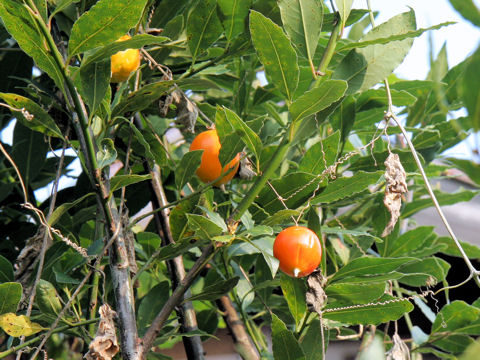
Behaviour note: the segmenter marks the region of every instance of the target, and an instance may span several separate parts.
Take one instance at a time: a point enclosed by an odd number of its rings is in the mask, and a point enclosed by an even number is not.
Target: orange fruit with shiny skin
[[[279,260],[279,266],[282,271],[288,275],[294,277],[303,277],[312,273],[320,264],[322,256],[322,250],[319,238],[313,231],[305,227],[299,226],[291,226],[281,231],[276,238],[273,247],[273,256]]]
[[[137,70],[140,65],[140,51],[137,49],[126,49],[128,50],[121,51],[111,56],[111,82],[116,83],[126,81],[130,75],[133,71]],[[123,41],[127,40],[131,38],[129,35],[125,35],[116,41]]]
[[[219,154],[221,146],[217,131],[215,129],[202,132],[195,137],[190,146],[190,151],[195,150],[204,150],[201,160],[201,163],[196,172],[197,175],[202,181],[207,183],[212,181],[219,177],[222,173],[222,167],[219,158]],[[234,168],[228,173],[212,185],[219,186],[228,182],[233,178],[239,167],[240,154],[237,154],[223,169],[223,173],[226,173],[229,169]]]

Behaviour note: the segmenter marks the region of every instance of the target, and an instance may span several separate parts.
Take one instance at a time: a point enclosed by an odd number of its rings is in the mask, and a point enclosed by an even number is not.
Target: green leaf
[[[336,3],[337,7],[342,23],[342,28],[344,27],[350,14],[353,1],[354,0],[335,0],[335,5]]]
[[[191,12],[187,20],[187,38],[188,44],[193,60],[193,62],[216,41],[223,31],[222,25],[217,15],[217,5],[215,0],[205,0],[203,1],[199,1],[195,7]]]
[[[30,99],[17,94],[9,93],[0,93],[0,97],[9,105],[17,109],[25,109],[29,114],[34,116],[32,118],[24,116],[21,111],[12,111],[15,117],[25,126],[31,129],[42,133],[48,136],[52,136],[60,138],[64,137],[55,122],[45,110]]]
[[[82,202],[85,199],[95,194],[93,193],[87,193],[87,194],[76,200],[70,203],[64,203],[57,207],[55,209],[52,213],[49,219],[48,223],[50,226],[54,226],[57,222],[68,210]]]
[[[195,196],[183,201],[172,209],[170,213],[169,220],[173,239],[177,242],[181,239],[187,227],[188,220],[187,219],[186,214],[193,212],[199,200],[199,196]]]
[[[383,257],[398,257],[410,255],[417,250],[422,248],[427,240],[433,234],[434,226],[422,226],[406,232],[397,238],[391,235],[386,238],[382,244],[377,244],[379,252]]]
[[[326,108],[342,97],[347,89],[347,82],[340,80],[325,80],[317,87],[306,92],[292,103],[289,109],[292,117],[292,122],[296,123],[300,120],[306,117],[314,114]]]
[[[329,285],[325,288],[325,292],[329,300],[333,300],[340,303],[351,304],[364,304],[378,300],[385,292],[385,282],[378,282],[376,283],[337,283]]]
[[[245,26],[245,20],[248,15],[249,8],[252,0],[217,0],[217,3],[224,18],[222,19],[223,26],[225,30],[225,35],[229,43],[235,38],[239,35],[244,32]]]
[[[12,264],[6,258],[1,255],[0,256],[0,283],[12,282],[14,279],[14,272]]]
[[[434,193],[441,206],[455,204],[459,202],[470,201],[474,197],[479,194],[479,191],[461,190],[454,193],[445,193],[434,189]],[[433,206],[433,203],[430,197],[420,199],[407,203],[402,213],[401,217],[405,218],[409,217],[423,209]]]
[[[40,310],[43,314],[58,315],[63,307],[58,294],[54,286],[49,282],[45,280],[40,279],[37,285],[36,292],[37,290],[35,300]]]
[[[330,117],[329,120],[332,127],[334,131],[339,130],[341,131],[341,137],[340,139],[342,143],[345,143],[347,139],[349,134],[352,129],[355,122],[357,102],[353,96],[347,96],[338,106]]]
[[[322,26],[323,16],[323,5],[321,0],[280,0],[278,4],[280,11],[284,28],[292,42],[300,53],[309,60],[311,69],[315,70],[313,59],[317,46]]]
[[[213,221],[201,215],[189,214],[185,214],[191,227],[195,230],[197,235],[202,239],[211,239],[215,236],[221,235],[224,230]]]
[[[239,136],[248,149],[254,153],[256,158],[259,158],[262,148],[262,143],[260,138],[236,113],[229,109],[224,107],[217,107],[216,125],[220,140],[227,134],[229,134],[233,131],[237,137],[237,140]],[[227,161],[222,161],[220,153],[220,160],[222,164],[224,164],[232,159],[232,157]],[[223,148],[223,141],[221,141],[222,145]]]
[[[358,306],[353,308],[342,308],[343,305],[334,303],[327,306],[323,313],[324,318],[348,324],[378,325],[378,324],[397,320],[407,313],[413,310],[413,305],[407,300],[403,298],[396,298],[389,295],[384,295],[380,300],[380,302]],[[341,305],[338,307],[335,305]]]
[[[307,307],[305,298],[306,294],[306,288],[303,279],[298,279],[290,277],[284,274],[282,274],[280,282],[282,291],[284,297],[287,302],[289,310],[295,321],[297,332],[300,328],[299,327],[302,321],[305,316],[307,311]]]
[[[160,44],[164,42],[169,39],[167,37],[159,36],[155,36],[147,34],[139,34],[141,35],[136,35],[129,39],[122,41],[117,41],[109,43],[86,54],[82,62],[81,67],[82,68],[86,67],[92,63],[101,61],[106,59],[110,60],[110,57],[120,51],[124,51],[128,49],[139,49],[145,46],[149,45]]]
[[[306,356],[306,360],[323,360],[322,349],[322,342],[325,342],[325,349],[328,342],[328,335],[322,340],[322,329],[320,328],[321,324],[320,321],[313,320],[310,324],[304,337],[300,339],[300,345],[304,352]]]
[[[69,57],[107,44],[117,40],[128,32],[128,30],[135,26],[138,22],[146,5],[147,0],[117,0],[113,2],[109,0],[100,0],[79,18],[74,24],[72,28],[68,46],[69,53]]]
[[[474,26],[480,26],[480,11],[479,9],[473,0],[450,0],[450,4],[466,19],[470,21]]]
[[[297,56],[289,40],[280,27],[257,11],[252,10],[250,13],[250,30],[253,43],[259,58],[264,66],[267,79],[270,83],[274,84],[287,99],[291,101],[299,80],[299,69],[297,61]]]
[[[475,132],[480,129],[480,85],[478,81],[475,81],[475,76],[477,76],[480,70],[480,48],[478,48],[474,54],[468,60],[461,85],[461,93],[470,117],[472,121]]]
[[[349,52],[335,70],[332,76],[333,79],[342,79],[348,81],[348,87],[347,94],[351,94],[365,90],[369,88],[385,78],[401,63],[408,52],[414,39],[408,38],[403,40],[382,44],[371,45],[363,48],[355,49]],[[368,41],[386,37],[411,31],[416,29],[415,12],[411,11],[395,16],[388,21],[374,28],[363,37],[360,41]]]
[[[272,342],[273,354],[275,359],[301,360],[305,360],[305,355],[297,340],[290,330],[288,330],[282,320],[272,313]]]
[[[446,245],[446,248],[441,250],[442,253],[452,256],[463,257],[455,243],[451,237],[439,237],[437,240],[437,244],[442,244]],[[472,259],[480,259],[480,249],[478,246],[471,244],[467,242],[461,242],[460,243],[468,257]]]
[[[151,323],[155,317],[162,308],[167,301],[169,297],[170,291],[170,287],[168,281],[163,281],[153,287],[142,299],[138,308],[137,321],[139,328],[147,328]]]
[[[360,228],[353,230],[345,229],[338,227],[332,227],[322,226],[321,229],[324,234],[342,235],[351,236],[364,236],[373,237],[377,242],[377,244],[382,242],[382,240],[376,236],[373,235],[366,231],[360,229]]]
[[[313,174],[321,174],[326,168],[334,163],[337,157],[341,132],[337,131],[324,139],[323,139],[311,146],[303,156],[299,165],[299,170],[302,171]]]
[[[140,111],[150,106],[154,101],[158,99],[163,95],[167,93],[172,87],[174,83],[173,81],[158,81],[141,87],[139,90],[132,92],[125,98],[124,98],[113,108],[112,113],[112,118],[129,113]]]
[[[456,24],[456,22],[445,22],[426,28],[421,28],[417,30],[412,30],[402,33],[398,34],[394,34],[390,36],[382,38],[376,38],[363,41],[355,42],[350,43],[340,47],[337,51],[344,51],[368,46],[378,44],[386,44],[393,41],[398,41],[410,38],[414,38],[419,36],[428,31],[433,30],[439,29],[445,26]]]
[[[382,274],[394,271],[401,267],[401,266],[416,260],[415,258],[382,258],[364,257],[355,259],[338,270],[331,279],[331,283],[346,277],[354,276],[373,275]]]
[[[82,66],[80,69],[80,74],[82,93],[83,97],[90,109],[90,113],[93,114],[104,99],[108,89],[111,75],[110,60],[104,60],[104,61],[92,63],[86,66]]]
[[[372,167],[381,170],[386,170],[384,163],[389,154],[388,150],[383,152],[374,152],[360,158],[352,161],[349,170],[354,171],[362,170],[367,171],[371,171]],[[400,160],[406,172],[415,172],[418,168],[412,154],[409,150],[402,150],[396,149],[395,153],[399,155]],[[420,160],[423,165],[424,163],[423,156],[419,155]]]
[[[110,179],[110,193],[112,193],[117,190],[124,187],[144,181],[149,180],[151,179],[151,175],[144,175],[133,174],[129,175],[117,175]]]
[[[3,314],[17,311],[17,308],[22,296],[22,286],[20,283],[12,282],[6,282],[0,285],[0,315]]]
[[[22,315],[18,316],[12,312],[0,315],[0,327],[9,335],[13,337],[29,336],[39,332],[46,329],[37,323],[31,322],[29,317]]]
[[[379,172],[370,173],[358,171],[351,177],[342,177],[330,182],[323,192],[314,198],[311,202],[311,204],[320,204],[318,203],[327,204],[349,197],[366,190],[369,186],[377,183],[383,174],[383,172],[377,171]]]
[[[101,141],[101,149],[97,152],[97,156],[98,168],[101,169],[112,164],[116,159],[117,157],[117,152],[114,146],[114,144],[113,140],[109,138],[106,138]]]
[[[480,186],[480,165],[471,160],[452,158],[448,158],[447,161],[452,164],[458,169],[465,173],[470,179],[478,185]]]
[[[7,30],[15,39],[23,51],[33,58],[35,64],[49,75],[60,89],[64,90],[63,81],[63,76],[60,68],[56,63],[53,54],[51,54],[44,38],[36,25],[36,21],[28,11],[26,6],[22,3],[14,0],[2,0],[0,3],[0,17]]]
[[[291,218],[292,216],[295,217],[299,216],[299,211],[295,210],[286,209],[282,210],[276,211],[274,215],[270,216],[264,220],[262,222],[263,225],[272,226],[279,224],[280,224],[286,220]]]
[[[450,268],[450,264],[442,259],[432,256],[410,264],[406,264],[397,270],[405,275],[399,281],[404,284],[412,286],[425,286],[430,282],[430,278],[433,277],[438,282],[444,281]]]
[[[207,286],[203,289],[201,293],[193,295],[187,299],[183,300],[186,301],[201,300],[212,301],[217,299],[230,292],[237,284],[239,280],[239,277],[234,277],[226,280],[218,281],[214,284]]]
[[[353,284],[377,283],[394,280],[397,280],[405,276],[399,272],[394,271],[384,274],[372,275],[358,276],[348,277],[341,280],[344,285],[346,283]]]
[[[190,179],[194,176],[196,171],[200,165],[202,157],[204,150],[196,150],[185,153],[177,167],[175,173],[175,183],[178,190],[181,190]]]

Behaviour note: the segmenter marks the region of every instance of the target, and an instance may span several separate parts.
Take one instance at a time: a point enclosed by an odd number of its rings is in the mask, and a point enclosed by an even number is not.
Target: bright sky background
[[[417,28],[424,28],[447,21],[454,21],[458,24],[431,31],[430,35],[432,40],[434,57],[446,42],[449,67],[456,65],[473,52],[480,43],[480,31],[459,15],[450,4],[448,0],[371,0],[372,10],[379,11],[376,21],[377,25],[402,12],[409,11],[409,6],[415,10],[417,22]],[[395,72],[399,77],[407,79],[424,79],[429,71],[429,36],[426,32],[420,37],[416,38],[412,48],[404,61]],[[463,142],[450,150],[447,155],[471,159],[472,155],[468,144],[474,144],[474,136],[472,135]],[[0,139],[4,142],[11,144],[13,124],[0,133]],[[47,199],[51,190],[51,185],[46,188],[37,190],[36,194],[39,200]],[[362,9],[367,9],[367,0],[353,0],[353,8]],[[73,170],[70,175],[78,175],[81,169],[77,159],[69,168]],[[72,179],[62,178],[60,187],[72,186]],[[474,0],[475,4],[480,8],[480,0]]]

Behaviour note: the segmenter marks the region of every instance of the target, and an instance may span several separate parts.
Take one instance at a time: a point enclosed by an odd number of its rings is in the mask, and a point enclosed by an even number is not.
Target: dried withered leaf
[[[198,115],[198,110],[194,103],[189,99],[184,94],[179,91],[173,91],[173,101],[177,107],[176,118],[175,122],[184,126],[187,131],[194,133],[194,129],[195,125]]]
[[[98,328],[95,337],[89,345],[89,351],[85,354],[84,358],[88,360],[110,360],[118,353],[119,349],[116,336],[114,321],[114,317],[116,316],[116,312],[110,308],[106,303],[99,308],[100,320]]]
[[[386,360],[410,360],[410,354],[408,346],[405,343],[396,332],[393,336],[393,346],[386,354]]]
[[[323,289],[326,283],[326,278],[322,275],[321,271],[316,271],[307,277],[307,282],[308,288],[306,294],[306,302],[309,308],[310,309],[316,312],[320,315],[323,307],[327,299],[327,297]]]
[[[253,166],[251,162],[247,157],[243,157],[240,162],[239,171],[238,173],[241,179],[250,180],[258,174],[253,170]]]
[[[385,162],[386,170],[385,174],[386,182],[384,204],[391,215],[391,219],[386,226],[382,234],[382,237],[389,235],[394,228],[397,221],[400,216],[400,211],[402,203],[402,195],[408,191],[406,181],[406,174],[404,169],[397,154],[390,153]]]
[[[159,110],[159,115],[162,117],[166,117],[173,101],[173,94],[170,93],[161,97],[158,104]]]

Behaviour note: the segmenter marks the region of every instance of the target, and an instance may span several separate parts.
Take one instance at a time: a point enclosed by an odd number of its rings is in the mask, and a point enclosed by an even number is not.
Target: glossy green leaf
[[[326,108],[341,98],[347,89],[347,82],[340,80],[327,80],[322,82],[319,86],[308,91],[301,96],[292,103],[289,109],[292,116],[292,122],[295,123],[306,117],[314,114]]]
[[[355,42],[350,43],[340,47],[337,51],[343,51],[350,50],[356,48],[360,48],[372,45],[379,44],[386,44],[393,41],[398,41],[410,38],[414,38],[419,36],[428,31],[433,30],[439,29],[443,27],[455,24],[455,22],[452,22],[444,22],[427,28],[423,28],[415,30],[411,30],[403,33],[397,34],[392,35],[384,38],[376,38],[363,41]]]
[[[344,27],[351,11],[353,0],[335,0],[335,3],[337,7],[340,18],[342,22],[342,28]]]
[[[55,225],[66,212],[70,209],[79,204],[84,200],[89,197],[94,195],[94,193],[87,193],[87,194],[74,201],[70,203],[66,202],[56,207],[49,218],[48,224],[51,226],[55,226]]]
[[[168,281],[162,281],[151,289],[142,299],[138,308],[137,321],[140,328],[147,328],[151,324],[155,317],[169,298],[170,288]]]
[[[441,206],[455,204],[460,202],[469,201],[479,193],[479,191],[460,190],[454,193],[446,193],[439,191],[434,191],[435,195]],[[402,218],[406,218],[426,208],[433,206],[433,203],[430,197],[419,199],[406,204],[401,216]]]
[[[26,7],[23,3],[13,0],[2,0],[0,3],[0,17],[7,30],[15,39],[24,52],[31,56],[38,67],[49,75],[60,89],[64,89],[61,68],[57,65],[53,56],[50,52],[43,37],[37,27],[36,21],[28,11]]]
[[[104,99],[108,89],[111,75],[110,60],[104,60],[104,61],[92,63],[86,66],[82,66],[80,69],[80,73],[82,93],[84,99],[88,105],[91,113],[93,114]]]
[[[234,277],[226,280],[218,281],[214,284],[207,286],[203,288],[201,293],[190,296],[186,301],[201,300],[205,300],[212,301],[217,299],[230,292],[237,284],[239,280],[239,277]]]
[[[295,210],[285,209],[284,210],[280,210],[276,212],[271,216],[268,217],[264,220],[262,222],[263,225],[272,226],[279,224],[292,217],[296,217],[299,215],[299,211]]]
[[[450,268],[450,264],[442,259],[433,256],[431,257],[425,258],[413,263],[405,265],[398,269],[398,271],[405,275],[399,281],[404,284],[412,286],[424,286],[431,282],[431,278],[437,282],[443,281],[445,279]]]
[[[480,47],[469,59],[466,67],[461,86],[462,86],[462,96],[469,115],[472,121],[474,129],[477,132],[480,128],[480,85],[478,81],[475,81],[476,77],[480,70]]]
[[[250,30],[253,43],[259,58],[265,68],[266,77],[269,82],[273,84],[291,101],[298,84],[299,74],[299,69],[297,61],[297,56],[289,40],[280,27],[260,13],[253,10],[250,13]]]
[[[312,145],[303,156],[299,165],[299,170],[313,174],[321,174],[326,168],[334,163],[337,157],[340,138],[340,132],[337,131],[326,138]]]
[[[430,226],[421,226],[406,232],[397,238],[392,235],[386,237],[383,243],[377,245],[380,255],[384,257],[392,257],[409,256],[414,251],[422,248],[427,240],[433,233],[434,227]]]
[[[400,268],[401,266],[417,260],[414,258],[382,258],[364,257],[355,259],[338,270],[331,279],[331,282],[336,282],[343,278],[351,276],[357,276],[372,275],[383,274],[394,271]]]
[[[322,26],[323,16],[323,5],[321,0],[280,0],[278,4],[282,19],[284,29],[299,52],[301,54],[308,59],[311,69],[315,69],[313,62],[313,57],[315,53],[317,46]]]
[[[306,358],[304,353],[297,340],[291,331],[287,329],[286,325],[276,315],[272,313],[272,344],[274,359],[304,360]]]
[[[298,330],[301,322],[305,316],[307,311],[307,307],[305,298],[306,294],[306,288],[303,279],[299,279],[290,277],[284,274],[282,274],[280,282],[282,291],[284,297],[287,302],[289,310],[295,321],[297,331]]]
[[[202,239],[210,239],[215,236],[221,235],[224,230],[213,221],[201,215],[190,214],[186,214],[189,223],[191,227],[195,230],[197,235]]]
[[[393,271],[385,274],[370,275],[358,276],[347,277],[341,280],[341,284],[357,284],[376,283],[394,280],[397,280],[403,277],[404,275],[397,271]]]
[[[360,228],[352,230],[348,229],[344,229],[340,227],[332,227],[322,226],[322,233],[327,234],[339,235],[350,236],[366,236],[375,238],[376,242],[378,243],[383,241],[379,238]]]
[[[397,320],[407,313],[413,310],[413,305],[407,300],[403,298],[395,298],[389,295],[384,295],[378,302],[353,308],[345,308],[340,304],[332,304],[327,306],[323,313],[324,318],[348,324],[378,325],[378,324],[387,322]]]
[[[121,188],[144,181],[149,180],[151,179],[151,175],[144,175],[132,174],[130,175],[117,175],[110,179],[110,191],[111,193]]]
[[[322,203],[323,204],[331,203],[354,195],[363,191],[368,190],[368,186],[376,184],[383,174],[382,172],[366,173],[368,172],[358,171],[351,177],[345,177],[339,178],[329,183],[325,190],[313,199],[311,203],[316,204]]]
[[[17,308],[22,296],[22,286],[20,283],[12,282],[7,282],[0,284],[0,315],[3,314],[17,311]]]
[[[36,291],[36,295],[35,300],[40,310],[43,314],[58,315],[63,307],[58,294],[54,286],[49,282],[45,280],[40,279],[37,285]]]
[[[0,283],[12,282],[14,279],[14,272],[12,264],[7,260],[4,256],[0,255]]]
[[[97,158],[98,168],[101,169],[112,164],[116,159],[117,157],[117,152],[114,145],[113,140],[109,138],[104,138],[101,143],[101,147],[97,153]]]
[[[175,172],[175,182],[177,189],[181,190],[190,179],[194,176],[196,171],[200,165],[202,157],[204,150],[194,150],[186,153],[182,158]]]
[[[385,282],[379,282],[377,283],[336,283],[329,285],[324,289],[329,301],[336,301],[340,303],[351,304],[364,304],[378,300],[385,292],[386,286]]]
[[[224,18],[222,20],[223,26],[225,30],[225,35],[228,41],[230,42],[244,31],[245,27],[246,18],[248,15],[249,8],[252,0],[217,0],[217,3]]]
[[[112,118],[129,113],[140,111],[150,106],[154,101],[158,99],[163,95],[167,93],[171,89],[173,85],[173,81],[158,81],[141,87],[139,90],[132,92],[125,98],[124,98],[113,108],[112,113]]]
[[[480,26],[480,11],[477,4],[472,0],[450,0],[450,4],[466,19],[470,21],[473,25]]]
[[[194,62],[204,51],[206,51],[221,34],[223,30],[222,25],[217,15],[217,5],[215,0],[205,0],[203,1],[199,1],[195,7],[191,12],[187,20],[187,37],[188,45]]]
[[[23,115],[21,111],[12,111],[16,118],[25,126],[31,129],[42,133],[48,136],[52,136],[60,138],[64,137],[55,122],[46,111],[32,100],[17,94],[7,93],[0,93],[0,98],[4,100],[9,105],[16,109],[24,109],[29,113]],[[32,115],[31,119],[28,115]],[[27,117],[23,116],[27,115]]]
[[[414,39],[408,38],[403,40],[382,44],[371,45],[366,47],[353,50],[348,53],[333,73],[332,78],[347,80],[348,84],[347,94],[351,94],[368,89],[388,76],[401,63],[408,52]],[[359,41],[368,41],[386,37],[397,34],[401,34],[416,29],[416,24],[414,12],[410,11],[396,16],[384,23],[374,28]]]
[[[139,49],[145,46],[149,45],[160,44],[164,42],[169,39],[167,37],[159,36],[155,36],[147,34],[139,34],[141,35],[136,35],[129,39],[122,41],[117,41],[109,43],[86,54],[81,67],[86,67],[90,64],[94,62],[98,62],[106,59],[110,60],[110,57],[120,51],[124,51],[128,49]]]
[[[83,52],[111,43],[127,33],[130,29],[136,25],[148,0],[117,0],[113,2],[109,0],[100,0],[86,12],[82,14],[72,27],[68,48],[70,57]]]

